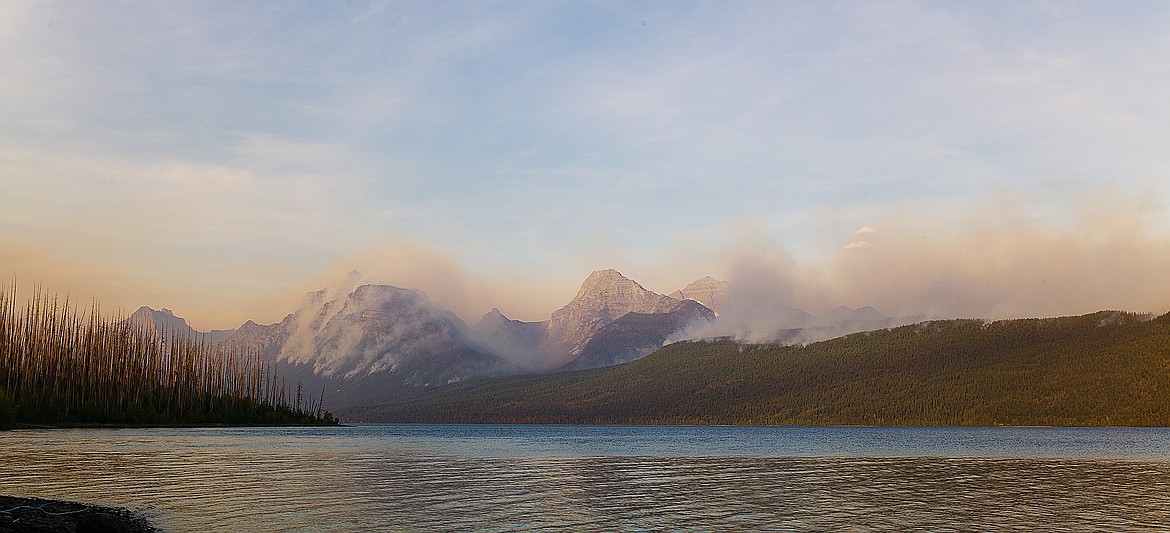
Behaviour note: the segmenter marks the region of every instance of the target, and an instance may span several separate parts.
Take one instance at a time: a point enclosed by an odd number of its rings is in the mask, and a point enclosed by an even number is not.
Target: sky
[[[890,315],[1007,317],[1070,314],[1113,308],[1162,313],[1170,308],[1170,2],[867,2],[69,2],[0,0],[0,273],[27,294],[34,284],[84,302],[96,297],[109,312],[168,307],[201,330],[277,321],[296,308],[301,296],[360,270],[367,281],[418,288],[471,322],[494,306],[513,318],[540,321],[571,298],[590,271],[613,267],[652,290],[667,293],[705,275],[741,282],[816,314],[840,305],[872,305]]]

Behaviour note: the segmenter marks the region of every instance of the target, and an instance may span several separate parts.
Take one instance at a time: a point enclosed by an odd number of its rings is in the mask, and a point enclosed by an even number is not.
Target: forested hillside
[[[936,321],[852,335],[804,346],[744,345],[729,341],[674,343],[643,359],[617,367],[543,375],[479,380],[428,390],[416,396],[350,415],[367,421],[670,424],[1078,425],[1170,425],[1170,314],[1153,319],[1128,313],[1105,311],[1083,316],[986,322],[975,320]]]

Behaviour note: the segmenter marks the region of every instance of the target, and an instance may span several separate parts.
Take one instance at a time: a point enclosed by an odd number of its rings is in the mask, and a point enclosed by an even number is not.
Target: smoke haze
[[[553,275],[540,279],[512,279],[507,272],[483,274],[473,272],[455,257],[427,245],[396,238],[387,238],[378,244],[348,258],[335,262],[324,279],[319,280],[319,285],[324,286],[344,278],[351,269],[360,272],[363,284],[383,284],[422,291],[433,301],[449,309],[468,323],[476,323],[483,314],[497,307],[511,319],[529,321],[547,321],[551,312],[570,300],[584,276],[573,282],[574,274],[561,279]]]
[[[594,269],[613,267],[655,291],[667,294],[682,287],[681,279],[693,280],[709,274],[730,281],[729,307],[721,312],[719,333],[760,340],[801,324],[800,310],[816,316],[843,305],[854,308],[872,306],[890,317],[949,318],[953,317],[1004,318],[1077,314],[1109,309],[1159,313],[1170,311],[1170,237],[1163,208],[1144,199],[1100,192],[1087,196],[1073,209],[1041,220],[1008,196],[981,208],[958,213],[920,208],[867,216],[847,231],[821,233],[827,252],[811,259],[796,257],[765,233],[740,226],[686,249],[668,250],[661,265],[644,262],[631,271],[626,265],[590,264],[537,276],[473,271],[455,254],[405,239],[387,238],[361,252],[335,262],[318,277],[307,282],[285,272],[257,285],[255,274],[243,280],[222,280],[219,293],[210,293],[205,282],[194,284],[143,264],[130,271],[100,260],[74,260],[53,249],[13,240],[0,253],[5,275],[16,277],[24,294],[32,283],[43,281],[46,289],[82,301],[96,295],[108,312],[133,310],[142,304],[173,309],[200,330],[235,327],[249,319],[271,324],[295,309],[306,292],[340,283],[352,269],[361,272],[363,284],[387,284],[421,291],[471,324],[494,306],[516,320],[541,321],[572,298],[584,278]]]
[[[1099,194],[1069,215],[1067,223],[1058,225],[1030,218],[1015,204],[976,211],[951,219],[937,213],[912,214],[885,221],[878,234],[867,235],[872,246],[864,249],[843,250],[824,268],[846,304],[875,306],[886,314],[992,318],[1078,314],[1107,309],[1163,313],[1170,310],[1170,236],[1162,224],[1162,210],[1143,201]],[[923,225],[924,219],[942,222],[934,226]]]
[[[1161,229],[1162,209],[1140,198],[1126,198],[1102,192],[1087,199],[1060,224],[1029,218],[1018,204],[1006,198],[994,206],[958,214],[922,209],[904,211],[860,228],[845,237],[852,240],[821,260],[802,264],[778,246],[754,235],[740,240],[727,271],[731,282],[728,307],[715,323],[690,330],[678,338],[703,338],[729,336],[752,342],[772,341],[787,330],[816,323],[793,310],[798,309],[817,315],[841,305],[856,308],[870,305],[897,321],[965,317],[992,319],[1081,314],[1106,309],[1159,313],[1170,311],[1170,232]]]

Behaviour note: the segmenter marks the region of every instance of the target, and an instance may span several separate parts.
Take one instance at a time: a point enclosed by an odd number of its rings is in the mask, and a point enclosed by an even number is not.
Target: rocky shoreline
[[[78,533],[143,533],[159,531],[149,521],[127,509],[93,505],[76,502],[5,496],[0,496],[0,533],[51,532]]]

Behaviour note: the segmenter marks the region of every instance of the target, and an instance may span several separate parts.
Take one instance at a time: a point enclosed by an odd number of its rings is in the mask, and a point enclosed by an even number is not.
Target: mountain
[[[631,312],[604,326],[593,335],[574,359],[564,366],[564,371],[615,365],[638,359],[661,348],[671,335],[690,326],[715,320],[715,313],[695,300],[685,300],[677,303],[672,309],[664,313],[643,313]]]
[[[594,271],[584,282],[576,296],[566,305],[553,313],[548,324],[548,335],[551,341],[559,345],[569,354],[576,356],[596,332],[630,312],[647,314],[664,313],[671,311],[679,301],[648,290],[612,269]]]
[[[682,289],[674,292],[670,296],[677,300],[695,300],[717,314],[724,312],[726,308],[730,283],[726,281],[720,281],[710,276],[706,276],[689,284]]]
[[[295,315],[296,327],[282,351],[282,358],[312,365],[317,373],[329,376],[351,377],[383,371],[398,372],[406,383],[414,385],[441,384],[499,372],[506,368],[500,359],[472,341],[463,322],[451,312],[436,305],[419,292],[385,285],[362,285],[344,299],[327,302],[311,314]]]
[[[550,361],[560,361],[565,357],[557,347],[550,344],[548,333],[548,321],[538,322],[526,322],[508,319],[497,307],[483,316],[473,327],[478,339],[504,358],[523,369],[538,372],[552,369]]]
[[[696,301],[683,302],[650,291],[613,269],[594,271],[583,283],[575,298],[553,314],[548,322],[523,322],[508,319],[498,308],[486,313],[474,327],[479,340],[518,366],[533,372],[611,365],[636,359],[661,347],[664,341],[687,326],[712,320],[715,314]]]
[[[825,326],[856,323],[863,324],[887,324],[891,319],[872,307],[868,306],[858,309],[853,309],[845,306],[841,306],[816,318],[816,324]]]
[[[874,330],[917,322],[913,319],[897,319],[886,316],[872,307],[868,306],[858,309],[842,306],[810,320],[807,326],[802,329],[800,333],[792,338],[792,342],[809,342],[825,340],[857,332]]]
[[[278,323],[264,326],[248,321],[227,342],[238,350],[258,350],[266,360],[276,362],[289,382],[333,392],[326,396],[333,406],[341,408],[377,402],[412,393],[411,387],[444,385],[478,377],[554,370],[578,356],[587,344],[594,343],[575,364],[581,366],[617,363],[635,359],[660,347],[665,340],[687,325],[714,317],[712,312],[696,302],[683,302],[649,291],[612,269],[593,272],[582,285],[576,297],[544,323],[511,320],[496,308],[487,313],[472,327],[419,292],[385,285],[357,285],[361,276],[353,271],[344,283],[306,294],[297,310]]]
[[[745,292],[740,303],[729,298],[730,283],[704,276],[676,293],[682,301],[650,291],[613,269],[593,271],[584,281],[575,297],[544,322],[513,321],[494,308],[471,327],[418,291],[385,285],[360,285],[361,275],[352,271],[343,282],[305,295],[298,309],[276,324],[262,325],[248,321],[237,330],[205,334],[212,343],[223,341],[236,350],[257,351],[293,386],[324,390],[333,407],[357,407],[416,393],[413,388],[444,385],[481,377],[610,366],[636,360],[662,347],[669,340],[688,336],[749,338],[742,333],[766,330],[766,340],[800,343],[863,329],[889,326],[889,319],[870,307],[857,310],[842,307],[818,318],[783,304],[769,295]],[[144,307],[131,318],[157,330],[201,335],[168,310],[158,311]],[[718,316],[701,302],[708,301],[728,311]]]
[[[207,332],[202,332],[194,329],[182,318],[177,316],[169,309],[156,310],[147,306],[142,306],[127,318],[127,320],[139,324],[148,329],[153,329],[161,336],[185,335],[198,340],[205,340],[214,346],[228,339],[234,334],[236,330],[214,330]]]
[[[518,373],[519,369],[474,339],[469,327],[460,319],[419,292],[386,285],[362,285],[349,292],[325,289],[307,294],[298,309],[279,323],[270,325],[244,324],[227,343],[243,349],[259,349],[264,357],[281,365],[281,373],[314,389],[322,387],[334,392],[326,395],[326,401],[339,408],[379,401],[412,387],[442,385],[477,377]]]
[[[990,425],[1170,426],[1170,314],[1156,318],[1107,310],[1082,316],[998,321],[954,320],[928,322],[856,334],[806,345],[746,345],[726,340],[709,342],[677,342],[634,362],[618,366],[544,375],[485,379],[427,391],[418,396],[360,412],[369,421],[402,422],[837,425]]]

